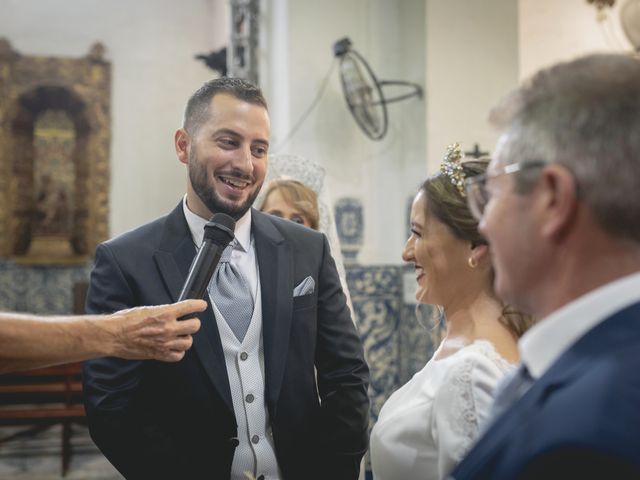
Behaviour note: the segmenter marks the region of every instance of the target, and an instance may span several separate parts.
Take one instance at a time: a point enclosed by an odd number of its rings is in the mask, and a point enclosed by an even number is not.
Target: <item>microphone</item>
[[[186,280],[179,297],[178,301],[189,299],[202,299],[212,276],[219,262],[222,253],[226,246],[234,239],[235,220],[229,216],[223,213],[216,213],[204,227],[205,232],[203,242],[191,266]]]

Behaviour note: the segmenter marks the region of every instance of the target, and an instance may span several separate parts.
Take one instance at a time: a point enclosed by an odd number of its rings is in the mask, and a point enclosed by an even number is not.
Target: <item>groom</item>
[[[480,228],[492,247],[496,291],[505,301],[541,319],[519,342],[522,364],[517,375],[498,392],[494,405],[506,408],[451,475],[456,479],[545,479],[640,478],[640,61],[627,55],[593,55],[545,69],[508,98],[508,102],[496,112],[503,130],[486,176],[485,195],[469,195],[470,206],[481,215]]]
[[[169,365],[152,362],[129,362],[108,357],[85,363],[84,388],[91,435],[101,450],[127,479],[246,479],[248,474],[261,479],[357,479],[361,459],[367,447],[368,406],[367,389],[369,375],[360,341],[353,324],[325,236],[289,221],[266,215],[250,208],[263,183],[267,166],[270,126],[266,103],[259,89],[241,79],[223,78],[207,82],[188,100],[183,126],[174,135],[178,159],[188,167],[187,194],[170,214],[98,246],[87,303],[90,312],[107,312],[141,304],[169,303],[177,298],[191,263],[202,241],[205,222],[215,213],[224,212],[236,220],[235,239],[226,256],[238,282],[225,284],[233,298],[222,299],[223,283],[215,274],[206,297],[210,306],[200,317],[202,328],[181,363]]]

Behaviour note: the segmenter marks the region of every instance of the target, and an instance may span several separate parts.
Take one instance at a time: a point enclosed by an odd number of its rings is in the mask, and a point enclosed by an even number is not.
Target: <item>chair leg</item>
[[[72,422],[69,420],[62,422],[62,477],[65,477],[68,471],[71,458],[72,450],[71,440],[72,432]]]

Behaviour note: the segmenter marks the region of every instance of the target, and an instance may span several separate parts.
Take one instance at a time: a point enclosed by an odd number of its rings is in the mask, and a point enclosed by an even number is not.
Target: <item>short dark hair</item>
[[[241,78],[229,77],[222,77],[208,81],[192,94],[186,105],[183,122],[183,128],[191,135],[195,134],[208,116],[208,112],[211,101],[216,94],[223,93],[228,94],[240,100],[267,108],[267,103],[260,88],[249,82]]]

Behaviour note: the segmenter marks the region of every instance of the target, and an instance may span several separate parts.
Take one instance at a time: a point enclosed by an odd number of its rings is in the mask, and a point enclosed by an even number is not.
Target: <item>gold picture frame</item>
[[[109,172],[111,64],[103,59],[104,47],[97,42],[83,58],[66,58],[22,55],[15,51],[7,39],[0,39],[0,257],[10,258],[18,263],[36,265],[69,265],[86,263],[93,253],[97,244],[108,237]]]

